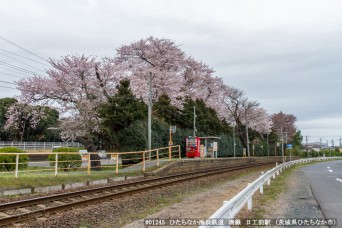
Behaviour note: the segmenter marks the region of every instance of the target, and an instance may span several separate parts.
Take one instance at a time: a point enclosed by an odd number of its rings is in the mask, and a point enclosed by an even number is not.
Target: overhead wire
[[[4,83],[16,85],[15,83],[11,82],[4,81],[0,80],[1,83]]]
[[[49,67],[51,67],[47,64],[43,63],[39,61],[37,61],[33,59],[26,57],[10,51],[0,48],[1,51],[6,52],[19,57],[35,62],[46,66]]]
[[[9,69],[5,68],[0,66],[0,70],[1,69],[7,70],[14,73],[18,73],[19,72]],[[1,72],[1,73],[9,75],[14,77],[21,78],[23,78],[18,76],[17,76],[3,72]],[[25,77],[27,77],[27,75],[22,75]]]
[[[10,71],[17,74],[20,72],[20,74],[24,73],[29,74],[33,74],[42,76],[42,75],[35,72],[34,71],[23,68],[16,65],[10,64],[3,61],[0,61],[0,65],[5,66],[3,67],[0,66],[1,69],[7,70],[5,71]],[[44,61],[45,62],[49,63],[46,59],[32,52],[13,42],[7,39],[0,35],[0,39],[1,39],[24,51]],[[23,58],[30,61],[44,65],[49,67],[49,65],[44,63],[15,53],[1,48],[0,51],[5,52],[15,56]],[[44,72],[44,71],[31,65],[17,59],[5,54],[1,53],[0,54],[15,61],[25,65],[33,69],[38,70],[42,72]],[[0,72],[1,74],[10,76],[18,78],[23,78],[18,76],[4,72]],[[1,88],[13,89],[17,90],[17,88],[12,87],[8,86],[0,85]],[[12,85],[16,85],[16,84],[12,82],[4,81],[0,80],[0,83],[10,84]]]
[[[12,87],[2,86],[0,84],[1,89],[2,88],[14,89],[17,90],[17,89]]]
[[[18,78],[22,79],[23,78],[12,74],[11,74],[4,72],[0,71],[0,75],[5,75]]]
[[[40,71],[45,73],[46,72],[41,69],[35,67],[31,65],[16,59],[12,57],[2,53],[0,53],[0,55],[6,56],[6,57],[16,61],[20,63],[33,68]]]
[[[28,70],[24,68],[13,65],[2,61],[0,61],[0,64],[13,69],[27,73],[32,74],[43,76],[44,75],[39,74],[36,72],[29,70]]]
[[[26,49],[11,41],[7,39],[0,35],[0,39],[1,39],[21,49],[31,54],[32,55],[33,55],[38,58],[45,61],[45,62],[49,62],[47,60],[40,56]]]

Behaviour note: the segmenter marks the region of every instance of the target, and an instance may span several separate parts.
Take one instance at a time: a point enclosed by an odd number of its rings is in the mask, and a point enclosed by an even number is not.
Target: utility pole
[[[193,134],[194,138],[196,137],[196,108],[197,107],[193,106],[194,110],[194,114],[193,125],[193,132],[194,130]]]
[[[340,143],[339,144],[340,148],[342,145],[341,146],[342,143],[342,137],[340,137],[339,140]]]
[[[151,128],[151,124],[152,106],[152,72],[149,72],[148,87],[149,87],[148,96],[148,152],[149,150],[148,155],[149,160],[151,160]]]
[[[308,142],[308,137],[306,134],[305,138],[306,144],[306,157],[309,157],[309,148],[308,145],[309,147]]]
[[[269,133],[267,133],[267,148],[268,156],[270,156],[269,153]]]
[[[246,121],[246,130],[247,144],[247,152],[249,158],[250,156],[249,141],[248,130],[248,125]]]
[[[234,122],[233,127],[233,147],[234,157],[236,157],[236,149],[235,134],[235,125],[236,125]]]
[[[284,147],[283,146],[284,142],[283,129],[281,126],[281,149],[282,153],[283,163],[285,162],[284,157]]]

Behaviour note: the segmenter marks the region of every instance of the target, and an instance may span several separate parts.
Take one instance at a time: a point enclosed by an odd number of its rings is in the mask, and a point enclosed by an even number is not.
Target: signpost
[[[291,154],[292,148],[292,144],[287,144],[287,149],[290,149],[290,162],[291,160]]]

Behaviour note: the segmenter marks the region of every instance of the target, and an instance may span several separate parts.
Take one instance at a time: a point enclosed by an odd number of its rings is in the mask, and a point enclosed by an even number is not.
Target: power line
[[[16,84],[12,82],[2,81],[0,79],[0,82],[10,84],[16,85]]]
[[[48,62],[47,60],[30,51],[20,46],[9,40],[5,38],[0,35],[0,38],[5,41],[25,51],[37,57],[38,58],[39,58],[47,62]]]
[[[0,55],[2,55],[14,60],[20,63],[33,68],[40,71],[45,73],[46,72],[29,64],[23,62],[12,57],[2,53],[0,53]]]
[[[2,61],[0,61],[0,64],[13,69],[21,71],[26,73],[38,75],[42,76],[44,76],[33,71],[25,69],[25,68],[20,67],[10,64],[6,63]]]
[[[0,66],[0,70],[1,69],[7,70],[14,73],[18,73],[19,72],[9,69],[5,68]],[[1,73],[15,77],[19,78],[23,78],[18,76],[17,76],[3,72],[0,72]],[[23,75],[26,77],[27,77],[27,75]]]
[[[0,48],[1,51],[9,53],[13,55],[15,55],[22,58],[35,62],[46,66],[49,67],[50,67],[50,66],[46,64],[39,61],[34,60],[30,58],[23,56],[7,50]]]
[[[3,74],[9,76],[19,78],[23,78],[15,75],[14,75],[3,72],[0,71],[0,75]]]
[[[4,88],[13,89],[17,90],[17,89],[12,87],[2,86],[0,84],[0,87]]]

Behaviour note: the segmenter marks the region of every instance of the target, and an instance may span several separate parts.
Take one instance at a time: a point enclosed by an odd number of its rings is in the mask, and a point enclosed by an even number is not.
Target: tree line
[[[293,141],[299,133],[294,125],[295,119],[287,118],[294,115],[281,113],[270,115],[261,107],[259,103],[246,97],[244,92],[236,88],[226,85],[220,77],[214,76],[214,70],[204,63],[196,60],[191,56],[185,54],[174,41],[151,37],[119,47],[114,58],[105,58],[99,59],[93,56],[77,55],[69,55],[57,60],[50,59],[51,68],[47,70],[47,76],[34,75],[18,81],[17,86],[21,93],[17,102],[6,109],[6,114],[2,113],[1,134],[7,133],[1,136],[19,140],[26,140],[34,135],[36,140],[49,139],[48,134],[56,134],[48,130],[47,124],[57,129],[62,140],[78,139],[86,143],[89,148],[101,147],[122,150],[134,150],[146,148],[146,104],[149,96],[153,97],[153,138],[154,147],[167,144],[168,131],[169,125],[176,125],[180,130],[176,133],[174,142],[179,137],[179,143],[183,145],[184,138],[192,132],[193,107],[196,106],[198,135],[211,135],[222,136],[221,148],[231,148],[234,130],[238,148],[254,145],[264,152],[270,148],[263,144],[268,137],[270,143],[276,144],[280,138],[284,140],[284,131],[289,142]],[[152,74],[152,94],[148,94],[148,76]],[[278,119],[282,119],[280,125],[275,124]]]

